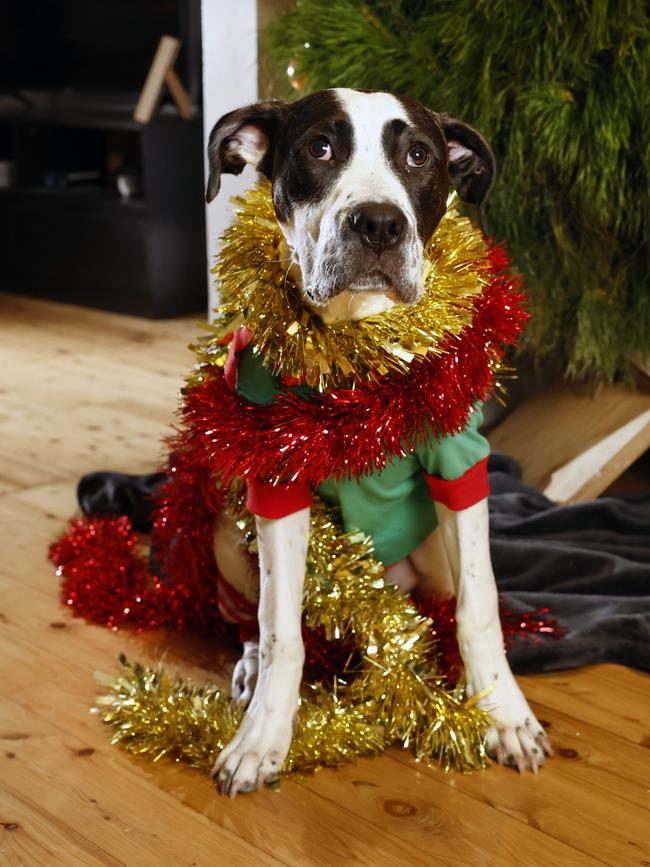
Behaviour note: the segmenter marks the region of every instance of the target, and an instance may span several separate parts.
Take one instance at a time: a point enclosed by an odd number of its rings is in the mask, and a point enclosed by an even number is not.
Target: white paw
[[[243,651],[242,656],[235,666],[232,677],[231,686],[231,692],[234,703],[246,706],[250,703],[256,686],[259,666],[259,645],[257,641],[248,641],[243,643]]]
[[[216,777],[220,793],[234,797],[239,793],[254,791],[279,774],[290,745],[292,733],[292,723],[291,716],[287,714],[269,719],[261,707],[258,713],[249,710],[245,716],[238,732],[229,744],[222,750],[211,772],[211,776]]]
[[[549,739],[527,703],[514,679],[512,675],[504,678],[505,683],[499,684],[492,693],[478,703],[493,716],[494,725],[488,730],[486,737],[486,747],[488,754],[502,764],[515,768],[521,773],[528,769],[536,774],[544,764],[546,755],[552,755],[553,751]]]
[[[521,775],[527,768],[536,774],[544,764],[546,755],[552,755],[552,748],[546,735],[532,713],[517,724],[498,723],[488,730],[486,738],[486,748],[489,755],[496,759],[498,763],[516,768]]]

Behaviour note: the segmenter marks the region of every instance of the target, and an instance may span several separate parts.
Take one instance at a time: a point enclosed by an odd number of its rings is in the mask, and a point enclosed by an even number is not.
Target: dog
[[[495,173],[495,161],[488,143],[474,128],[446,114],[433,112],[416,101],[382,92],[333,89],[307,95],[295,102],[270,101],[244,107],[223,116],[211,131],[208,147],[209,175],[206,198],[210,203],[219,192],[221,174],[239,174],[248,164],[271,181],[273,202],[305,303],[326,322],[378,314],[396,305],[416,305],[424,293],[421,277],[424,245],[443,216],[451,185],[463,201],[477,205],[481,219]],[[310,515],[308,504],[278,518],[256,514],[260,572],[255,572],[238,544],[235,522],[223,515],[215,528],[214,551],[220,573],[254,601],[259,593],[259,640],[244,641],[243,656],[233,670],[233,699],[248,705],[239,730],[218,757],[213,770],[221,792],[231,795],[254,790],[279,772],[290,745],[304,659],[301,631],[301,604]],[[485,742],[488,751],[498,762],[537,772],[551,752],[550,743],[517,684],[505,656],[495,581],[490,560],[487,499],[457,511],[436,502],[438,527],[406,557],[386,569],[386,581],[411,591],[416,586],[428,592],[457,595],[457,637],[465,671],[468,696],[476,696],[494,720]]]

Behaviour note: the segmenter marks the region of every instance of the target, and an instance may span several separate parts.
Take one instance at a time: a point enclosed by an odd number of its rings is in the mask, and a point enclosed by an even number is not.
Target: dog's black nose
[[[392,204],[371,202],[362,204],[354,208],[349,215],[349,220],[352,230],[358,234],[362,243],[380,253],[385,249],[391,248],[397,245],[403,236],[406,223],[404,215],[400,209]]]

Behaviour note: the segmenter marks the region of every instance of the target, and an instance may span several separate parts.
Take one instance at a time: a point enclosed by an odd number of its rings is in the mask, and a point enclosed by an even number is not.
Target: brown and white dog
[[[495,160],[487,143],[474,129],[447,115],[434,113],[417,102],[385,93],[337,89],[314,93],[292,103],[270,101],[246,107],[223,116],[210,133],[208,203],[218,194],[221,173],[239,174],[248,163],[272,181],[273,203],[294,264],[299,271],[304,301],[327,322],[379,313],[397,304],[416,304],[422,295],[423,247],[442,217],[451,183],[463,200],[476,204],[481,212],[493,180]],[[247,642],[233,675],[233,698],[249,704],[239,730],[218,758],[213,771],[223,792],[231,795],[255,789],[280,769],[289,748],[298,701],[304,655],[301,633],[301,606],[309,523],[308,507],[280,519],[256,518],[259,553],[259,576],[251,574],[250,562],[235,543],[237,529],[223,517],[215,531],[214,548],[220,572],[236,586],[259,581],[259,642]],[[487,736],[487,749],[498,761],[537,772],[551,745],[513,677],[504,653],[495,581],[490,561],[487,500],[457,513],[437,504],[439,526],[409,557],[387,569],[386,580],[409,590],[418,584],[429,591],[456,594],[458,641],[465,669],[468,696],[493,688],[481,701],[495,721]]]

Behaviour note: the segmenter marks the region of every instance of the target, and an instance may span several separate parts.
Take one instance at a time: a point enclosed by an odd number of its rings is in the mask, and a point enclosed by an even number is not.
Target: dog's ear
[[[250,164],[269,178],[271,173],[273,144],[278,126],[289,103],[281,100],[271,100],[240,108],[225,115],[216,123],[210,134],[208,146],[209,175],[206,196],[207,203],[211,202],[219,192],[222,174],[240,174],[246,164]]]
[[[450,180],[463,201],[477,205],[481,215],[494,179],[496,167],[493,153],[487,142],[475,129],[459,120],[445,114],[439,114],[438,118],[448,145],[449,171]]]

